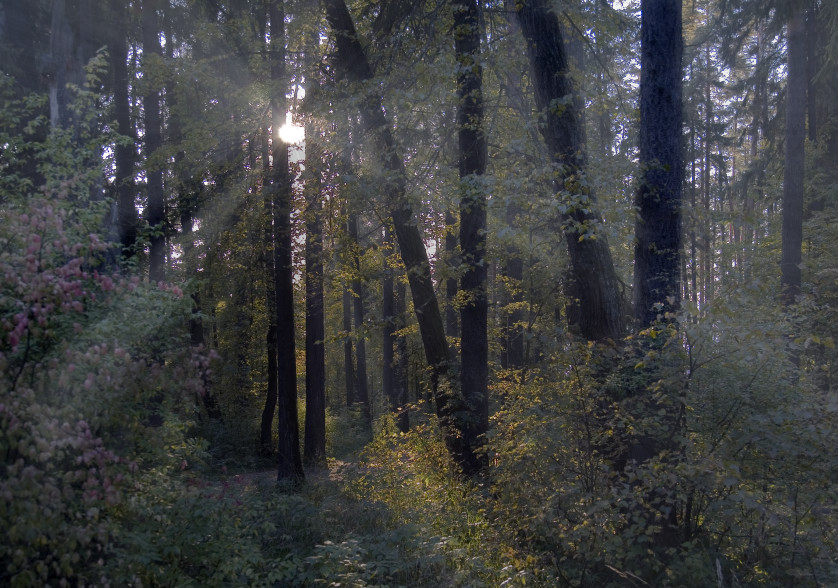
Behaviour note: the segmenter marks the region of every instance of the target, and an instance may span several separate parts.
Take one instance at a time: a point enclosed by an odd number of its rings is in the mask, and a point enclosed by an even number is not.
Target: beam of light
[[[291,119],[291,113],[286,113],[286,122],[278,131],[280,140],[288,144],[297,144],[303,141],[305,134],[305,127],[294,125]]]

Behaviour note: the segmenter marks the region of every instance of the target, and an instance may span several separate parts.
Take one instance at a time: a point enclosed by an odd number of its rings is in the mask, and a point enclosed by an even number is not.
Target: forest
[[[0,586],[582,586],[837,586],[838,578],[838,349],[838,1],[823,0],[0,0]]]

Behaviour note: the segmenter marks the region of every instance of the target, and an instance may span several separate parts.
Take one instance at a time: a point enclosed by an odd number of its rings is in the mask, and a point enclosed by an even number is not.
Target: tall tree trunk
[[[395,366],[393,383],[395,404],[400,407],[396,419],[396,425],[399,431],[407,432],[409,428],[409,413],[407,408],[408,398],[409,359],[407,341],[407,337],[401,333],[396,336]],[[407,299],[406,287],[403,281],[399,280],[396,286],[394,305],[394,316],[398,318],[396,325],[401,329],[405,328],[407,315],[406,303]]]
[[[393,137],[383,109],[380,96],[370,92],[359,104],[361,116],[366,130],[373,139],[375,152],[386,175],[388,184],[382,191],[388,195],[390,212],[399,249],[409,281],[416,315],[427,360],[431,368],[431,377],[437,415],[444,432],[447,447],[452,456],[465,471],[477,458],[473,448],[466,444],[461,432],[466,428],[463,419],[467,414],[462,396],[450,380],[450,362],[442,319],[431,276],[428,258],[415,216],[406,197],[407,177],[403,159]],[[335,59],[338,75],[356,83],[367,82],[373,75],[348,10],[343,0],[325,0],[327,19],[336,37]]]
[[[640,328],[650,325],[660,317],[674,320],[674,316],[667,317],[667,313],[676,313],[680,305],[681,186],[682,181],[681,142],[682,48],[680,3],[675,0],[644,0],[642,4],[641,33],[640,142],[640,162],[642,177],[637,194],[638,215],[635,230],[634,315]]]
[[[351,406],[355,401],[356,396],[355,391],[356,386],[354,366],[354,358],[352,338],[352,296],[348,286],[345,284],[343,288],[342,300],[343,318],[344,346],[344,368],[346,401],[346,405]]]
[[[394,355],[396,339],[395,333],[396,329],[396,318],[394,314],[395,300],[395,294],[393,274],[394,270],[390,265],[388,258],[392,248],[392,237],[390,229],[385,227],[382,244],[382,251],[384,255],[384,262],[382,286],[382,317],[383,321],[382,336],[382,390],[394,415],[398,414],[399,406],[397,402],[395,386],[395,355]]]
[[[274,200],[274,253],[278,359],[278,481],[288,481],[295,484],[305,479],[300,451],[297,400],[297,384],[294,317],[291,214],[292,210],[292,179],[289,168],[288,147],[279,140],[278,131],[285,121],[287,80],[285,70],[285,47],[284,0],[271,0],[269,8],[272,94],[271,92],[273,163],[271,189]]]
[[[163,184],[163,174],[160,162],[156,162],[156,153],[162,147],[161,108],[159,92],[154,88],[151,81],[145,81],[148,85],[145,89],[143,100],[146,165],[147,199],[146,218],[151,230],[149,260],[149,280],[153,283],[165,280],[165,202]],[[144,65],[153,68],[155,61],[162,57],[159,35],[158,0],[143,0],[142,15],[142,30]]]
[[[266,345],[268,377],[264,405],[261,417],[260,438],[261,453],[267,457],[274,453],[272,434],[273,425],[278,399],[278,352],[276,311],[277,307],[276,294],[276,273],[274,249],[275,238],[274,233],[274,218],[273,191],[270,187],[271,172],[270,165],[270,145],[271,133],[269,129],[263,129],[262,162],[266,188],[263,195],[263,218],[264,228],[263,241],[264,245],[263,256],[268,324],[266,335]]]
[[[558,19],[545,0],[523,0],[515,5],[526,46],[535,92],[536,104],[547,120],[541,130],[557,172],[556,189],[563,201],[562,228],[571,260],[571,273],[568,288],[570,304],[579,307],[571,325],[587,340],[621,339],[624,333],[624,318],[619,284],[606,238],[599,228],[600,218],[594,193],[585,179],[586,156],[584,131],[577,108],[563,37]]]
[[[354,277],[352,281],[353,299],[353,316],[355,328],[356,376],[356,400],[361,406],[362,413],[366,425],[372,427],[367,372],[366,343],[366,334],[364,328],[365,316],[364,305],[365,301],[364,296],[365,286],[361,278],[360,257],[361,246],[359,240],[357,216],[350,214],[348,221],[348,233],[353,249]]]
[[[113,76],[113,93],[114,111],[119,135],[135,140],[135,134],[131,122],[127,57],[128,49],[126,41],[128,13],[124,2],[120,0],[111,0],[111,10],[114,20],[109,57]],[[115,179],[117,207],[117,232],[122,254],[126,259],[133,256],[137,235],[138,215],[135,203],[134,168],[136,150],[134,145],[118,143],[115,148]]]
[[[461,280],[461,288],[464,298],[460,309],[461,329],[461,386],[463,396],[469,411],[467,426],[463,432],[465,443],[472,448],[478,448],[488,428],[488,362],[486,230],[486,192],[483,179],[486,167],[487,145],[483,126],[482,68],[480,62],[480,37],[477,0],[457,0],[453,2],[455,50],[458,64],[457,91],[459,104],[457,119],[459,150],[460,202],[460,232],[461,260],[464,270]],[[468,463],[467,474],[474,474],[483,464],[483,460]]]
[[[455,341],[460,337],[458,315],[456,305],[457,293],[459,289],[456,273],[459,269],[459,261],[457,253],[458,236],[456,227],[457,221],[454,211],[447,207],[445,213],[445,236],[444,240],[447,269],[449,274],[445,281],[445,328],[449,343],[449,354],[452,359],[456,357],[458,346]]]
[[[662,320],[673,324],[680,306],[681,188],[683,171],[681,157],[682,117],[682,20],[680,0],[641,0],[641,70],[640,93],[640,174],[636,202],[638,214],[635,227],[634,317],[640,329]],[[666,379],[665,366],[654,364],[638,375],[638,382],[623,405],[637,424],[617,464],[619,469],[630,463],[638,466],[660,456],[671,468],[681,451],[682,406],[677,387],[658,397],[656,383]],[[647,492],[633,508],[634,516],[649,525],[660,525],[654,534],[654,544],[660,547],[672,546],[678,541],[677,506],[672,488],[659,487]],[[649,346],[661,346],[667,337],[641,339],[643,357]],[[649,415],[656,415],[649,425]]]
[[[325,373],[325,320],[324,311],[322,202],[320,170],[322,153],[319,134],[314,126],[310,124],[306,126],[305,161],[306,239],[305,245],[306,275],[306,329],[305,334],[306,356],[306,403],[304,445],[304,460],[306,464],[322,466],[326,464],[326,433],[325,410],[326,406]],[[313,92],[314,88],[310,83],[308,91]]]
[[[802,9],[797,9],[787,24],[787,41],[788,53],[787,64],[785,158],[783,190],[782,245],[781,270],[782,298],[786,308],[794,305],[801,289],[802,229],[804,193],[805,127],[806,97],[806,52],[805,23]]]

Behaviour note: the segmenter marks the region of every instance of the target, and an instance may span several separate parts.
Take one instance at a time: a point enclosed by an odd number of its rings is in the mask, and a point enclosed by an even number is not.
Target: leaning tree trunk
[[[516,4],[517,16],[525,39],[535,93],[536,105],[545,117],[545,123],[541,130],[557,172],[556,189],[563,201],[561,223],[571,262],[571,273],[568,285],[569,304],[576,310],[570,326],[588,340],[621,339],[624,333],[621,291],[605,235],[599,230],[600,218],[594,194],[585,177],[586,158],[584,130],[574,96],[574,90],[559,21],[546,0],[523,0]]]
[[[390,212],[398,245],[408,278],[421,337],[430,369],[437,416],[443,429],[447,447],[453,458],[465,471],[477,458],[473,448],[467,444],[462,434],[466,426],[463,420],[469,417],[461,395],[449,376],[450,363],[442,318],[431,277],[429,261],[413,210],[406,196],[407,177],[403,159],[396,144],[385,116],[380,96],[370,93],[360,103],[360,113],[365,127],[374,142],[374,148],[387,179],[387,185],[382,191],[388,195]],[[365,53],[356,33],[350,14],[343,0],[325,0],[327,19],[335,35],[335,64],[338,75],[355,83],[362,83],[372,79],[373,75]]]
[[[285,119],[286,106],[285,93],[286,89],[284,8],[282,0],[272,0],[269,7],[271,30],[271,78],[273,83],[271,105],[273,129],[273,170],[270,187],[274,200],[274,247],[278,364],[278,481],[289,481],[295,484],[304,479],[299,440],[293,290],[292,233],[291,217],[293,193],[288,157],[288,147],[279,140],[278,131]]]

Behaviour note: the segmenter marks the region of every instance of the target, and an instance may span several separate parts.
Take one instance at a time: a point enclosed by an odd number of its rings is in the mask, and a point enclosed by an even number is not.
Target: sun
[[[286,113],[286,123],[280,127],[278,132],[280,140],[288,144],[296,144],[302,142],[305,136],[305,127],[294,125],[291,119],[291,113]]]

